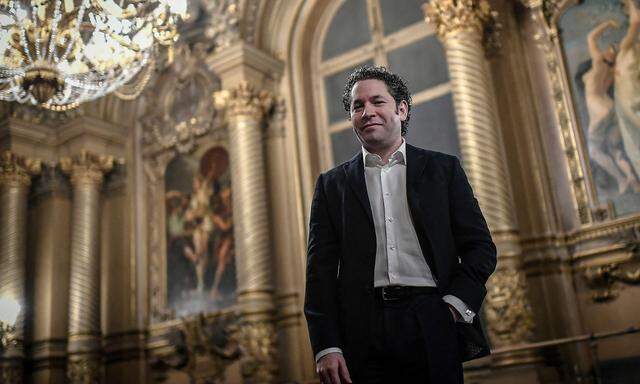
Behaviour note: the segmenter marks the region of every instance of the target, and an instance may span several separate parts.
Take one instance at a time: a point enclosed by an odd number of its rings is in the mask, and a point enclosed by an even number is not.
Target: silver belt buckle
[[[394,298],[387,297],[386,293],[392,289],[386,289],[389,287],[383,287],[382,290],[382,297],[383,301],[394,301],[399,299],[398,297]]]

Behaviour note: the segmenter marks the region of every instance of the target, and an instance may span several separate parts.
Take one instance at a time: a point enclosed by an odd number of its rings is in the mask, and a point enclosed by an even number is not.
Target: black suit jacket
[[[329,347],[338,347],[342,349],[350,370],[356,370],[365,356],[371,331],[370,324],[374,303],[373,289],[376,240],[371,210],[366,188],[362,155],[359,153],[349,161],[319,176],[312,203],[309,232],[305,310],[312,347],[314,354]],[[425,259],[431,269],[442,296],[449,294],[456,296],[478,314],[486,292],[485,283],[496,266],[496,250],[485,221],[462,168],[456,157],[415,147],[406,144],[407,172],[407,197],[411,215]],[[489,354],[489,350],[477,314],[472,325],[458,324],[459,341],[464,361]]]

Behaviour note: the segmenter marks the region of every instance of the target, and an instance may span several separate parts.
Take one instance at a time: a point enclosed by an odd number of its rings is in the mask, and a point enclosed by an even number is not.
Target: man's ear
[[[405,121],[407,117],[408,113],[408,103],[404,100],[402,100],[397,106],[396,110],[396,114],[398,114],[400,118],[401,121]]]

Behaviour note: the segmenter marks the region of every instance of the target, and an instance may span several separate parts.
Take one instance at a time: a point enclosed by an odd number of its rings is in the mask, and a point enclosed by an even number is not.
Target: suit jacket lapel
[[[370,203],[368,197],[364,172],[364,164],[362,154],[358,153],[353,159],[343,166],[346,176],[346,178],[352,190],[358,198],[370,221],[373,225],[372,213]]]

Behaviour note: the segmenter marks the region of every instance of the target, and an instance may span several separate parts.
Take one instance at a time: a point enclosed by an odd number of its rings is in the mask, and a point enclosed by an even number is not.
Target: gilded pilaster
[[[1,153],[0,162],[0,297],[16,300],[23,309],[19,315],[15,325],[15,329],[8,338],[12,340],[4,351],[0,350],[0,382],[22,383],[22,370],[24,325],[26,248],[27,198],[31,181],[31,176],[40,172],[41,166],[41,161],[23,158],[9,151]]]
[[[448,62],[461,151],[465,168],[498,248],[498,266],[488,283],[487,297],[484,305],[489,335],[494,348],[530,342],[533,338],[534,321],[527,293],[525,277],[521,267],[521,250],[510,187],[503,146],[497,123],[497,113],[485,54],[497,46],[493,37],[497,28],[497,15],[485,0],[434,0],[424,6],[427,21],[433,23],[445,48]],[[539,358],[533,352],[515,355],[501,355],[495,364],[515,364],[535,361]]]
[[[70,176],[73,193],[70,273],[69,300],[69,320],[67,377],[71,383],[100,383],[102,374],[101,363],[100,289],[99,230],[99,211],[100,193],[104,174],[113,168],[113,157],[97,156],[84,151],[74,158],[64,158],[60,160],[61,169]]]
[[[214,97],[217,106],[226,109],[230,141],[229,146],[232,180],[234,223],[234,233],[236,252],[238,295],[241,319],[240,338],[247,355],[243,362],[242,372],[246,383],[266,383],[274,381],[276,369],[275,358],[275,328],[273,322],[274,305],[273,300],[273,277],[270,253],[268,207],[264,146],[263,117],[272,108],[273,98],[269,92],[256,90],[252,85],[246,82],[241,82],[234,88],[216,93]]]

